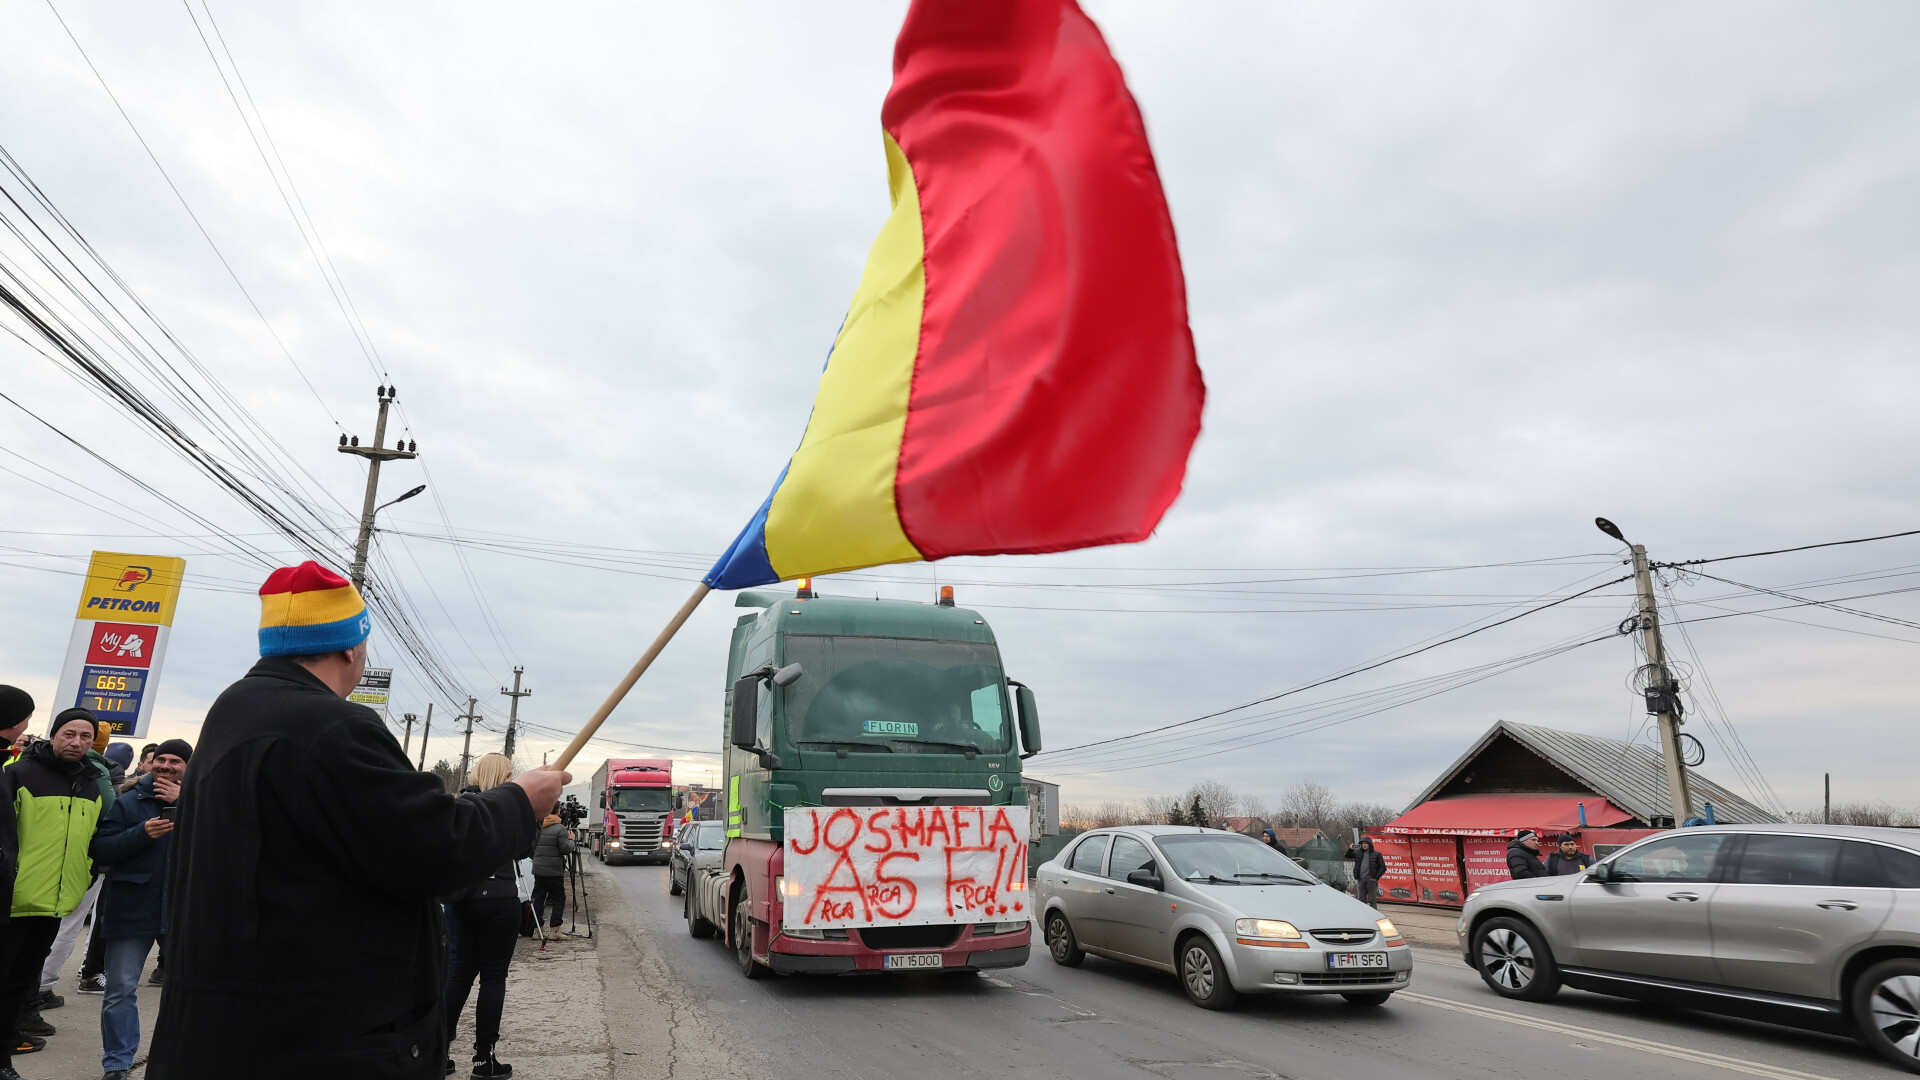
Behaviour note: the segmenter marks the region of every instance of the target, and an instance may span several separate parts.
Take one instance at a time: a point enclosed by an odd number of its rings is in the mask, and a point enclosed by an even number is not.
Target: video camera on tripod
[[[570,830],[577,829],[587,815],[587,808],[579,802],[577,796],[569,794],[557,810],[564,826]]]

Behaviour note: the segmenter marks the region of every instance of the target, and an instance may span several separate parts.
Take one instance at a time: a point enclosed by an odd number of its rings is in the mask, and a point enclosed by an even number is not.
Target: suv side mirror
[[[1600,863],[1589,868],[1585,879],[1595,882],[1604,883],[1612,881],[1612,866],[1607,863]]]
[[[1164,882],[1152,868],[1142,868],[1131,871],[1125,880],[1130,884],[1160,891],[1164,889]]]
[[[1022,758],[1028,758],[1038,753],[1042,748],[1040,724],[1035,696],[1029,687],[1009,679],[1009,685],[1015,689],[1016,706],[1019,734],[1023,751]]]
[[[737,680],[734,686],[730,730],[730,741],[733,746],[750,751],[756,749],[757,697],[759,678],[754,675],[748,675]]]

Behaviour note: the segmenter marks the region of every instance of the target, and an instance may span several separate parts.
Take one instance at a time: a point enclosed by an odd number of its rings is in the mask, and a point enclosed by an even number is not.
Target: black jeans
[[[531,900],[536,922],[540,920],[542,911],[550,901],[551,915],[548,926],[557,927],[561,925],[565,902],[565,878],[558,875],[549,876],[535,875]]]
[[[14,1047],[18,1045],[19,1034],[16,1028],[24,1004],[30,996],[38,996],[40,972],[51,951],[61,920],[54,917],[11,917],[0,928],[0,1027],[4,1027],[5,1038],[0,1040],[0,1067],[10,1067]]]
[[[448,1035],[450,1039],[477,976],[480,983],[475,1009],[475,1057],[486,1054],[497,1041],[504,1005],[506,975],[516,945],[522,907],[516,896],[505,896],[465,901],[448,906],[449,969],[445,1000]]]

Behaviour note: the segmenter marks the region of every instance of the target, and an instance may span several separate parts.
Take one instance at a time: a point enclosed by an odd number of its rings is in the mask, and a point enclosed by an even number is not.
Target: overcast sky
[[[1145,115],[1179,233],[1208,405],[1184,493],[1147,544],[1040,558],[972,559],[822,580],[824,592],[926,599],[944,581],[993,623],[1009,673],[1036,689],[1053,748],[1154,728],[1261,698],[1619,574],[1619,548],[1591,526],[1604,513],[1663,560],[1706,558],[1920,528],[1912,463],[1920,332],[1920,10],[1909,4],[1092,4]],[[378,555],[459,680],[490,709],[474,750],[497,749],[511,665],[527,667],[523,716],[551,731],[576,728],[757,506],[802,433],[819,368],[888,206],[878,116],[903,5],[224,5],[210,10],[382,361],[362,351],[184,8],[56,0],[67,23],[262,314],[254,311],[44,2],[0,1],[0,143],[219,382],[296,460],[332,522],[357,513],[365,472],[332,448],[342,431],[372,437],[375,384],[391,378],[422,459],[386,470],[386,497],[429,478],[433,494],[384,512]],[[1279,704],[1312,710],[1237,713],[1114,753],[1038,757],[1028,771],[1064,781],[1069,803],[1135,797],[1217,777],[1258,793],[1313,779],[1354,798],[1400,805],[1498,718],[1651,741],[1626,679],[1638,660],[1618,635],[1421,701],[1369,696],[1342,714],[1324,703],[1606,635],[1630,610],[1617,587]],[[1689,670],[1708,777],[1791,807],[1815,806],[1827,770],[1837,799],[1911,802],[1920,627],[1807,606],[1708,580],[1678,580],[1673,615],[1700,621],[1669,631]],[[99,548],[189,558],[154,731],[193,737],[209,701],[252,663],[261,567],[0,401],[0,675],[50,706],[87,552]],[[0,384],[21,403],[232,534],[267,528],[56,364],[0,334]],[[605,728],[611,739],[695,750],[717,748],[730,597],[713,596]],[[1833,600],[1920,586],[1920,537],[1702,567],[1737,582]],[[395,711],[424,712],[433,692],[382,633],[374,659],[396,665]],[[1846,603],[1894,620],[1920,620],[1915,595],[1897,592]],[[459,756],[445,700],[438,702],[429,759]],[[1386,575],[1346,568],[1427,568],[1559,559],[1556,563]],[[292,561],[291,544],[256,534],[249,541]],[[676,754],[688,779],[713,758]],[[565,739],[533,734],[531,761]]]

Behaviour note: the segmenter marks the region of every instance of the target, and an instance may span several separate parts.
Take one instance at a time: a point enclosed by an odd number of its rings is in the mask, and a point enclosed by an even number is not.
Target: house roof
[[[1562,771],[1573,781],[1644,821],[1671,816],[1671,802],[1662,755],[1653,748],[1634,743],[1502,720],[1496,723],[1409,805],[1409,810],[1428,801],[1492,745],[1505,736]],[[1723,823],[1771,823],[1778,818],[1690,768],[1688,775],[1695,803],[1712,802],[1716,821]]]

